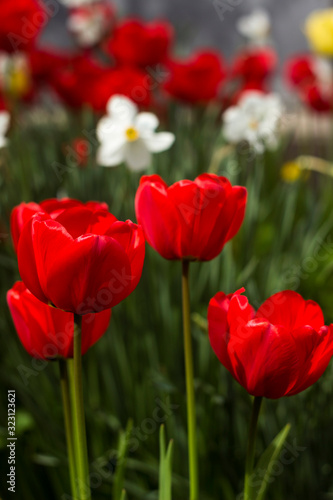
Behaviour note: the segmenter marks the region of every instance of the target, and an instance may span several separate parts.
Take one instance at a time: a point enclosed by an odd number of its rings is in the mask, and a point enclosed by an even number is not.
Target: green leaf
[[[282,449],[291,427],[288,423],[274,439],[262,455],[254,469],[252,481],[253,485],[251,498],[258,500],[264,500],[267,488],[271,481],[270,481],[272,473],[272,468],[274,464],[279,458]]]
[[[125,489],[124,491],[123,489],[120,500],[126,500],[127,496]]]
[[[117,453],[117,463],[113,487],[113,500],[124,500],[126,497],[126,492],[123,490],[126,464],[128,452],[128,446],[132,430],[133,424],[132,420],[129,420],[125,432],[120,433],[119,442]]]
[[[160,430],[160,455],[159,478],[159,500],[172,500],[172,467],[173,445],[173,440],[170,441],[166,451],[165,436],[165,430],[164,425],[161,425]]]

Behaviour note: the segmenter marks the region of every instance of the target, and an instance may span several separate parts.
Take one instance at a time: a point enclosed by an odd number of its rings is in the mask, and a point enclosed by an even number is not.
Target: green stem
[[[190,322],[190,308],[189,285],[189,261],[185,260],[182,263],[182,295],[183,317],[184,345],[186,380],[187,405],[188,439],[189,467],[190,489],[190,500],[199,500],[198,464],[197,451],[196,428],[195,393],[194,394],[193,371],[193,363],[192,344]]]
[[[60,379],[62,399],[64,415],[65,430],[66,436],[68,459],[69,463],[69,467],[71,490],[72,495],[74,500],[78,499],[77,498],[76,491],[76,475],[75,464],[74,447],[73,440],[72,417],[69,389],[69,377],[67,363],[64,359],[59,359],[60,375]]]
[[[244,496],[244,500],[251,500],[251,477],[253,472],[255,451],[255,445],[257,430],[257,424],[262,402],[262,397],[255,397],[253,403],[249,432],[247,451],[245,470]]]
[[[73,386],[73,417],[74,441],[77,469],[78,496],[78,500],[91,500],[91,495],[89,477],[89,471],[87,447],[85,421],[83,398],[82,377],[82,360],[81,345],[82,341],[81,336],[81,316],[75,316],[74,347]]]

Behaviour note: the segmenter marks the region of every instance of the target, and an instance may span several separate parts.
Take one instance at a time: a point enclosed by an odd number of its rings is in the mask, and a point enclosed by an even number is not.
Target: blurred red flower
[[[74,57],[66,52],[58,52],[56,49],[52,50],[39,49],[35,48],[27,53],[32,79],[36,85],[52,81],[52,76],[55,72],[67,67],[73,58]]]
[[[145,251],[145,241],[141,228],[130,221],[120,222],[108,210],[90,208],[86,206],[75,206],[61,211],[52,218],[48,214],[38,213],[25,223],[18,242],[18,264],[21,277],[28,289],[41,301],[51,304],[60,309],[82,315],[111,308],[123,300],[136,288],[141,276]]]
[[[316,75],[314,69],[313,56],[309,54],[303,54],[294,56],[287,61],[285,68],[285,72],[287,81],[292,85],[297,87],[304,84],[313,84],[316,80]]]
[[[145,106],[150,103],[151,89],[150,77],[145,72],[138,68],[128,67],[111,68],[100,64],[85,56],[79,56],[74,58],[68,66],[52,74],[52,80],[50,83],[61,99],[68,105],[74,108],[79,108],[84,105],[88,105],[96,111],[105,111],[107,101],[112,95],[119,94],[127,96],[140,105]]]
[[[111,37],[106,44],[106,50],[115,58],[117,62],[123,65],[130,65],[139,66],[146,69],[150,66],[154,66],[165,61],[167,59],[174,35],[172,26],[168,22],[160,21],[156,21],[143,23],[142,21],[135,19],[127,19],[117,26],[113,32]]]
[[[0,46],[0,49],[8,52],[29,50],[34,44],[40,32],[45,26],[51,14],[48,9],[52,7],[43,6],[43,2],[35,0],[1,0]]]
[[[222,291],[210,300],[208,311],[208,323],[210,343],[219,360],[239,383],[253,396],[261,396],[274,399],[294,395],[304,390],[316,382],[324,372],[333,354],[333,325],[325,326],[322,311],[318,304],[310,300],[304,300],[298,293],[291,291],[280,292],[268,298],[256,312],[243,294],[244,288],[227,296]]]
[[[44,359],[65,358],[73,357],[74,317],[73,313],[65,312],[40,302],[25,286],[23,282],[16,282],[12,288],[7,293],[7,301],[17,333],[23,346],[31,356]],[[82,355],[104,334],[108,326],[111,315],[111,308],[96,314],[86,315],[82,318]]]
[[[235,236],[241,225],[244,217],[247,197],[247,192],[245,188],[231,185],[226,178],[210,174],[202,174],[193,181],[185,180],[177,182],[169,187],[158,175],[142,176],[135,200],[135,206],[137,219],[142,226],[148,243],[164,258],[169,259],[211,260],[221,252],[226,242]]]
[[[85,139],[80,137],[73,140],[70,146],[70,150],[72,151],[72,154],[78,167],[83,168],[87,166],[89,155],[90,149],[90,145],[88,141]]]
[[[168,65],[170,70],[170,74],[164,85],[166,92],[175,98],[192,104],[205,103],[218,97],[220,89],[226,75],[226,71],[224,67],[224,63],[219,53],[207,50],[195,53],[188,59],[184,61],[170,61]]]
[[[231,78],[240,78],[242,86],[250,83],[264,86],[265,81],[272,75],[277,65],[277,55],[273,49],[267,47],[263,48],[255,48],[247,49],[237,55],[234,60],[231,69]]]
[[[11,215],[10,220],[11,236],[16,253],[20,236],[24,226],[35,214],[42,213],[50,216],[51,218],[56,219],[66,210],[74,208],[85,209],[83,213],[85,216],[85,223],[87,224],[96,217],[98,218],[101,211],[108,212],[108,206],[106,203],[98,202],[90,202],[84,203],[75,199],[66,198],[62,199],[48,199],[38,204],[33,202],[20,204],[13,209]],[[117,219],[109,213],[108,219],[112,221]]]
[[[318,112],[330,112],[333,108],[333,93],[332,89],[333,83],[333,73],[329,62],[321,60],[310,54],[302,54],[291,57],[287,62],[285,68],[285,75],[287,83],[296,90],[301,101],[310,108]]]

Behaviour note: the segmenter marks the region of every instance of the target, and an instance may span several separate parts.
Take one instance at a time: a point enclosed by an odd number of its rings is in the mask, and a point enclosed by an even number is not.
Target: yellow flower
[[[305,33],[312,49],[317,53],[328,56],[333,56],[333,9],[325,9],[323,10],[318,10],[311,13],[307,19],[305,25]]]
[[[29,90],[31,86],[31,76],[28,62],[25,55],[18,53],[11,55],[4,53],[0,53],[0,85],[2,90],[7,94],[14,98],[19,98],[25,95]]]
[[[14,69],[8,76],[7,85],[7,89],[8,93],[14,97],[20,97],[24,95],[29,89],[31,84],[29,74],[22,69]]]
[[[292,183],[298,180],[302,174],[302,170],[299,165],[296,161],[292,161],[286,163],[282,166],[280,174],[282,179],[286,182],[288,183]]]

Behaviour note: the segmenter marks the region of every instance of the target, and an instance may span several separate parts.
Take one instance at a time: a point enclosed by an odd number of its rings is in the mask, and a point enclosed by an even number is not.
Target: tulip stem
[[[183,317],[184,347],[186,379],[187,407],[188,439],[189,469],[190,487],[190,500],[198,500],[199,496],[198,463],[197,452],[196,425],[195,396],[194,390],[193,369],[192,339],[191,337],[190,314],[189,279],[189,261],[183,259],[182,264],[182,295]]]
[[[76,488],[76,479],[75,460],[73,439],[72,418],[72,414],[70,401],[69,376],[67,362],[63,359],[59,359],[60,375],[60,379],[62,399],[64,415],[65,430],[66,438],[69,467],[71,490],[72,495],[75,500],[77,499]]]
[[[253,472],[254,464],[255,449],[255,445],[257,430],[258,419],[261,407],[262,401],[262,397],[255,397],[253,402],[248,441],[245,471],[244,496],[244,500],[252,500],[251,489],[251,477]]]
[[[75,323],[74,336],[74,350],[73,385],[73,416],[74,442],[76,458],[77,470],[78,496],[78,500],[91,500],[91,494],[89,476],[89,471],[87,447],[85,420],[83,397],[82,376],[82,356],[81,347],[82,343],[81,326],[81,316],[75,316],[74,319]]]

